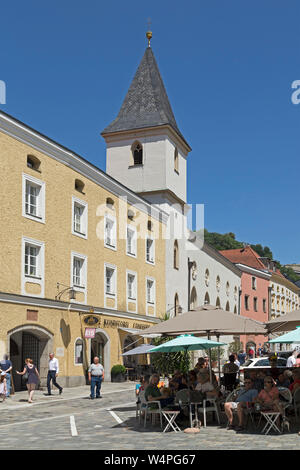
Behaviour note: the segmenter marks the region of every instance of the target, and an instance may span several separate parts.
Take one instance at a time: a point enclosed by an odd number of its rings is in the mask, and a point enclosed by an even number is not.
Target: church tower
[[[186,160],[188,153],[191,149],[178,128],[155,58],[151,47],[148,45],[116,119],[103,130],[102,134],[107,144],[106,172],[129,188],[150,200],[157,202],[167,196],[182,203],[186,203]]]
[[[150,43],[152,33],[148,31],[146,35],[148,39],[148,45],[126,95],[118,115],[114,121],[104,129],[102,133],[107,145],[106,172],[114,178],[144,198],[151,203],[156,205],[169,214],[169,229],[172,233],[166,243],[167,304],[166,310],[173,314],[177,312],[179,304],[185,312],[187,308],[187,263],[185,243],[180,233],[177,237],[173,232],[173,226],[186,226],[186,218],[184,212],[186,201],[187,155],[192,150],[178,128]]]

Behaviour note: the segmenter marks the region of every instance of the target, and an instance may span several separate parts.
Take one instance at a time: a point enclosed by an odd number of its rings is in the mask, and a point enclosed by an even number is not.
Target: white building
[[[169,215],[168,234],[166,241],[166,310],[171,316],[189,310],[189,300],[194,307],[208,302],[234,312],[239,313],[238,305],[241,273],[235,266],[207,244],[203,246],[200,239],[192,240],[196,236],[188,231],[186,218],[187,158],[191,148],[179,130],[155,59],[150,45],[146,50],[121,107],[117,117],[102,133],[107,145],[106,171],[111,176],[161,209]]]

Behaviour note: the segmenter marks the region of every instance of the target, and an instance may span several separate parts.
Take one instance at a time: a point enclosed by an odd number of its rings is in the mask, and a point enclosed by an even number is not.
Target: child
[[[2,397],[2,402],[4,402],[6,397],[7,390],[6,381],[6,373],[4,372],[2,372],[0,376],[0,397]]]

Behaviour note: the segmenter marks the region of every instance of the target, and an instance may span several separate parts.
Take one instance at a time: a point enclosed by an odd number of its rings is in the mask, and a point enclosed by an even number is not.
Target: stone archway
[[[24,362],[27,357],[32,358],[40,374],[40,386],[45,388],[47,381],[48,365],[49,353],[53,351],[53,339],[54,335],[49,331],[38,325],[24,325],[15,328],[8,332],[8,349],[13,367],[13,379],[15,391],[19,391],[25,388],[25,384],[20,375],[16,375],[16,371],[22,371],[24,367]]]
[[[110,361],[110,338],[106,331],[102,330],[104,329],[97,328],[95,334],[95,338],[90,341],[90,363],[91,363],[95,355],[99,357],[100,361],[104,367],[104,372],[105,380],[109,380],[109,382],[111,378],[110,373],[111,368]]]

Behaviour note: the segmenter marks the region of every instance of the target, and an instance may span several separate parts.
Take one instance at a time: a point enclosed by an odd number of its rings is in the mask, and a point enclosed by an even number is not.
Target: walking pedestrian
[[[90,366],[88,370],[88,378],[90,382],[91,386],[90,391],[90,398],[94,400],[95,394],[95,386],[96,388],[96,398],[101,398],[100,392],[101,388],[102,381],[104,380],[104,369],[103,365],[101,365],[99,361],[99,357],[95,356],[93,362]]]
[[[51,380],[53,384],[53,385],[59,389],[59,394],[61,394],[63,390],[63,388],[57,383],[56,379],[59,373],[59,363],[58,359],[55,358],[54,353],[50,353],[49,356],[49,363],[48,368],[47,383],[48,395],[52,395],[51,390]]]
[[[0,368],[1,372],[5,372],[6,384],[6,397],[8,397],[10,396],[11,384],[11,379],[12,363],[9,359],[9,356],[6,354],[4,354],[3,358],[0,362]]]
[[[0,397],[2,398],[2,402],[4,402],[6,397],[7,388],[6,380],[6,376],[5,372],[1,372],[0,377]]]
[[[23,375],[27,374],[27,384],[26,384],[28,392],[28,403],[32,403],[33,402],[32,398],[37,385],[38,385],[40,378],[39,374],[37,369],[33,363],[33,360],[29,358],[28,357],[25,361],[25,366],[23,370],[23,372],[16,371],[18,375]]]

